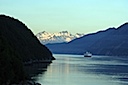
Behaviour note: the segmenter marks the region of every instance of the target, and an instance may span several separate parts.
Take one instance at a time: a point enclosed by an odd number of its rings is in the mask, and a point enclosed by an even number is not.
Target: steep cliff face
[[[54,58],[48,48],[41,44],[38,40],[28,28],[23,23],[18,20],[4,15],[0,15],[0,85],[4,85],[14,83],[18,83],[26,78],[26,71],[25,71],[23,66],[23,62],[35,60],[48,60],[50,63]]]
[[[21,22],[20,21],[13,18],[8,17],[3,15],[0,15],[0,31],[1,35],[5,37],[6,40],[14,51],[20,55],[23,60],[23,61],[27,61],[31,59],[36,59],[51,60],[53,59],[52,54],[44,45],[40,44],[40,42],[38,40],[31,31],[32,30],[30,30]]]

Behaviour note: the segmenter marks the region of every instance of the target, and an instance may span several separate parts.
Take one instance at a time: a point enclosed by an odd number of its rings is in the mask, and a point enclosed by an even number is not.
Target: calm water
[[[49,66],[48,65],[47,71],[43,72],[37,76],[35,77],[36,81],[42,84],[43,85],[128,85],[128,63],[127,59],[123,58],[114,57],[104,56],[93,56],[90,58],[85,58],[81,55],[61,55],[57,54],[53,56],[57,59]]]

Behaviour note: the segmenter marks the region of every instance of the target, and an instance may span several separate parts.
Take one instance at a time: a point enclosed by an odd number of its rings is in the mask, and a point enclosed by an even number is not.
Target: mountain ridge
[[[74,34],[72,34],[67,31],[63,31],[55,33],[51,33],[44,31],[42,32],[36,34],[36,35],[39,40],[42,44],[46,44],[57,43],[70,42],[72,40],[83,36],[84,34],[77,33],[73,35]]]
[[[85,35],[83,37],[76,39],[75,39],[68,43],[61,44],[55,45],[53,44],[49,45],[45,45],[54,53],[58,53],[75,54],[82,54],[87,51],[88,51],[95,55],[101,55],[118,56],[128,56],[128,51],[127,53],[128,47],[127,49],[128,45],[127,46],[128,38],[128,23],[126,23],[122,25],[117,28],[109,28],[105,30],[96,32],[97,33],[93,33]]]

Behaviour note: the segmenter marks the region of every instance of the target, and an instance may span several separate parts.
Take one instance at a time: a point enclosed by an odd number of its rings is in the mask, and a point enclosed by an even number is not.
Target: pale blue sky
[[[108,28],[109,27],[117,27],[122,24],[126,22],[128,22],[128,9],[127,11],[128,5],[128,0],[0,0],[0,14],[5,14],[13,17],[18,19],[27,25],[34,33],[35,34],[39,32],[45,31],[52,32],[57,32],[61,31],[66,30],[72,33],[77,33],[75,32],[84,33],[90,33],[95,32],[99,30],[103,30]]]

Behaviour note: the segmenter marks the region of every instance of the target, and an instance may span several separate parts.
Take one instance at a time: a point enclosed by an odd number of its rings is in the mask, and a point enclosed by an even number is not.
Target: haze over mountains
[[[77,34],[72,34],[67,31],[64,31],[56,33],[51,33],[44,31],[42,32],[41,32],[36,35],[39,40],[42,44],[56,43],[70,42],[72,40],[83,36],[85,34],[75,33]]]
[[[82,54],[87,51],[88,51],[95,55],[101,55],[118,56],[128,56],[128,23],[126,23],[122,25],[117,28],[109,28],[103,31],[100,31],[96,33],[93,33],[85,35],[83,37],[76,39],[75,39],[68,43],[52,44],[45,45],[54,53],[71,54]]]

